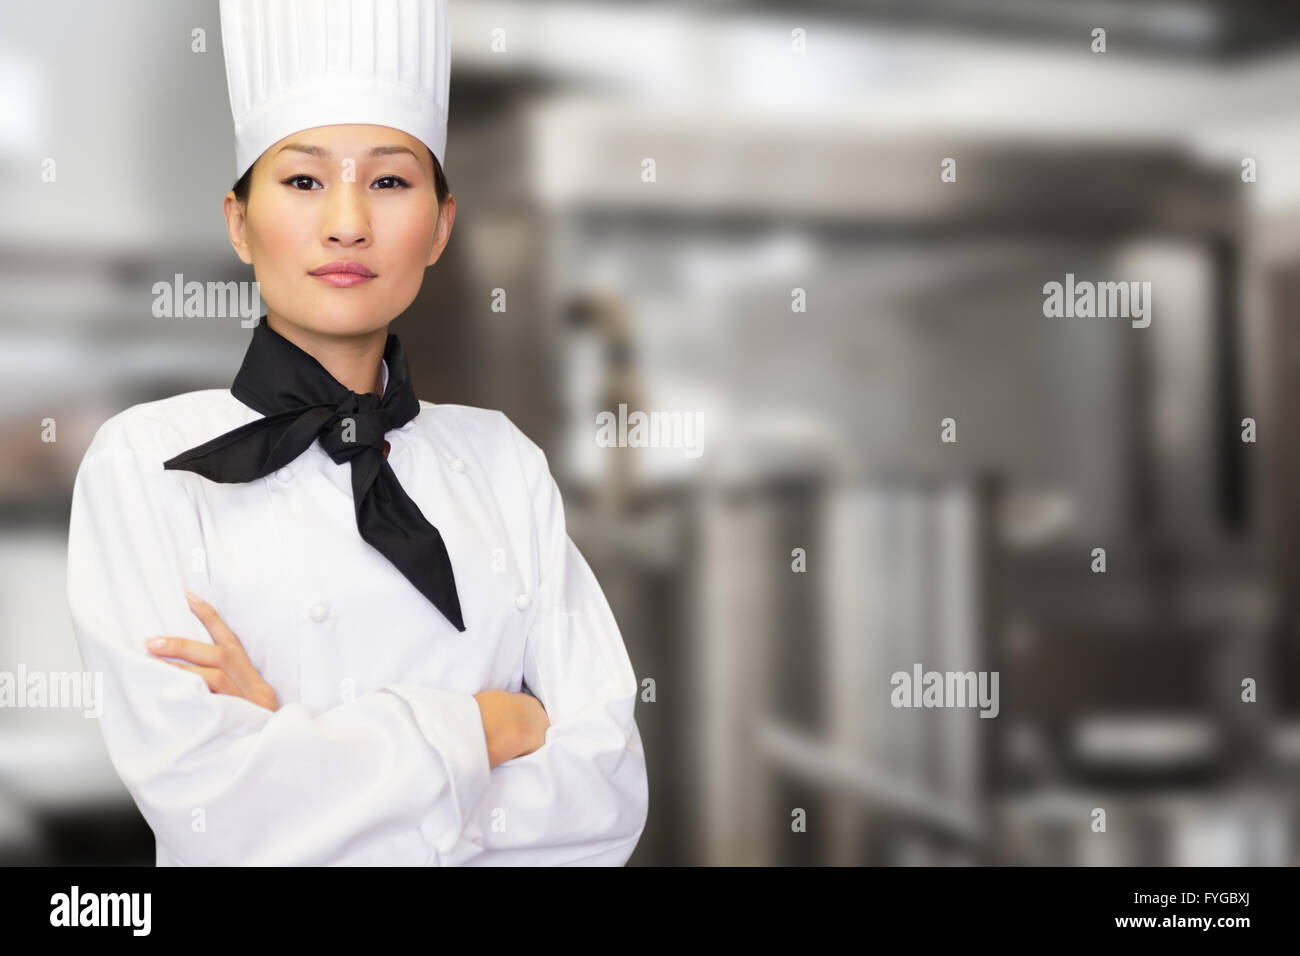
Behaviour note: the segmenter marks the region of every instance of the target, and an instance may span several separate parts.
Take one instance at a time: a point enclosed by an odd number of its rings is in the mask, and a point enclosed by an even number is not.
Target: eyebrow
[[[315,145],[299,143],[288,143],[281,147],[276,156],[287,150],[299,152],[321,158],[329,158],[333,155],[330,150]],[[419,157],[409,148],[403,145],[376,146],[366,154],[370,157],[407,153],[418,161]]]

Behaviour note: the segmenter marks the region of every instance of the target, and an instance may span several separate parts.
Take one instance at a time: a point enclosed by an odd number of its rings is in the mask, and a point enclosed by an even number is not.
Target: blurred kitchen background
[[[421,398],[501,408],[545,449],[564,491],[571,534],[605,585],[638,675],[656,689],[636,710],[651,773],[651,818],[630,864],[1291,865],[1300,859],[1300,400],[1300,8],[1238,0],[837,0],[704,3],[453,0],[453,84],[446,173],[458,204],[453,240],[399,321]],[[80,670],[65,601],[66,532],[72,479],[90,436],[106,418],[133,403],[230,383],[251,333],[236,320],[153,318],[153,282],[252,280],[228,244],[220,204],[233,179],[233,144],[215,0],[5,4],[0,30],[0,670]],[[97,723],[75,712],[0,708],[0,863],[153,863],[153,839],[108,762]],[[1043,283],[1078,279],[1152,282],[1152,323],[1043,317]],[[999,672],[999,711],[893,708],[890,674],[927,669]],[[597,412],[639,410],[702,415],[702,450],[597,447]],[[944,418],[956,419],[957,443],[939,441]],[[943,159],[957,160],[957,182],[940,181]],[[57,443],[40,440],[44,418],[57,420]],[[44,158],[57,161],[57,183],[41,182]],[[1093,548],[1106,549],[1106,573],[1092,573]],[[1242,442],[1242,419],[1255,420],[1258,441]]]

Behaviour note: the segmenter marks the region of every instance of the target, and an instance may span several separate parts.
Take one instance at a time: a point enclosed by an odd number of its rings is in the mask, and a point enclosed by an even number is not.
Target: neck
[[[357,335],[342,336],[323,334],[290,322],[268,308],[266,321],[271,329],[316,359],[341,385],[359,394],[369,392],[380,394],[382,380],[381,362],[387,341],[388,326]]]

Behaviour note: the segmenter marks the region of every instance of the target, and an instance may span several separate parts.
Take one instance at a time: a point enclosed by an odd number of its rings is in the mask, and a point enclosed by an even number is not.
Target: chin
[[[355,296],[355,290],[331,289],[316,298],[317,305],[308,314],[292,320],[304,327],[321,334],[342,335],[360,335],[383,328],[392,321],[389,311],[367,297]]]

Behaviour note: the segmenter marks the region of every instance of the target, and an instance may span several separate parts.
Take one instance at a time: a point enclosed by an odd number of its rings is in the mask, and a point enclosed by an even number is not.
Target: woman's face
[[[454,216],[454,200],[449,194],[439,217],[432,160],[424,143],[408,134],[388,127],[358,124],[315,127],[286,136],[261,155],[253,168],[246,210],[229,194],[224,205],[231,242],[242,261],[252,264],[266,308],[291,323],[322,335],[357,335],[383,328],[411,304],[419,290],[425,269],[437,260],[448,240]],[[372,277],[322,273],[322,268],[340,260],[361,265]]]

